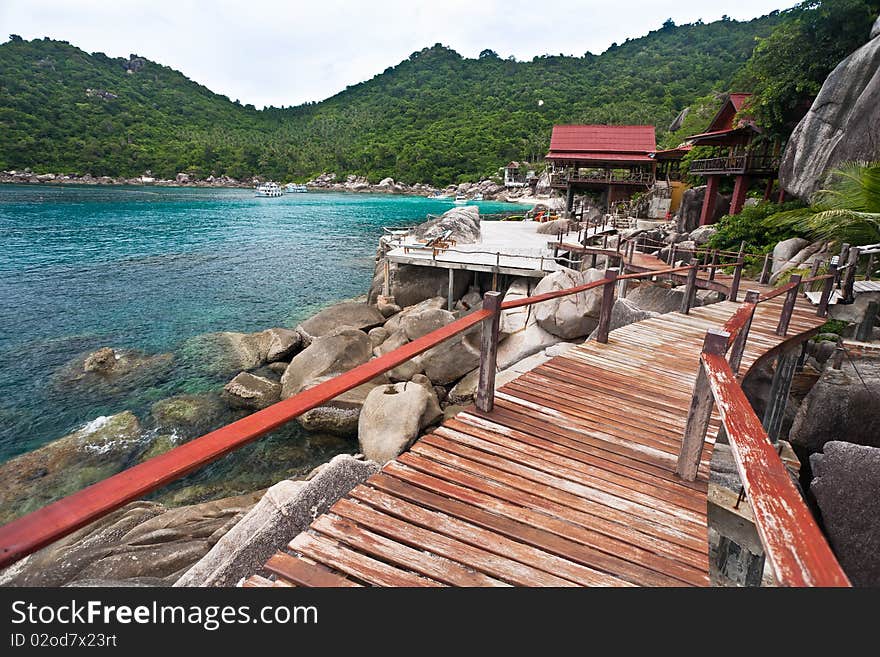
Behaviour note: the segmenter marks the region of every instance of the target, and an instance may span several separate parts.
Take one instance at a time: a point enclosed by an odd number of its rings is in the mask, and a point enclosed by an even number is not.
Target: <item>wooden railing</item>
[[[716,173],[766,173],[778,170],[779,164],[779,157],[768,155],[738,154],[734,155],[699,159],[691,161],[689,168],[689,173],[702,175]]]
[[[803,284],[824,280],[823,295],[816,314],[823,317],[827,312],[827,302],[837,274],[831,273],[803,280],[795,274],[790,283],[764,295],[752,290],[747,292],[745,301],[725,324],[722,330],[707,330],[700,357],[700,363],[680,452],[677,471],[684,480],[693,481],[696,477],[713,408],[717,408],[727,435],[741,481],[754,515],[755,524],[776,582],[783,586],[849,586],[848,580],[784,466],[759,419],[754,412],[739,383],[737,375],[757,304],[785,294],[776,333],[785,338],[797,297]]]
[[[688,276],[683,310],[687,312],[693,299],[693,290],[706,280],[696,277],[700,269],[712,271],[723,264],[695,264],[621,275],[616,268],[607,268],[603,279],[586,284],[502,303],[500,292],[488,292],[484,297],[483,308],[332,379],[92,485],[0,527],[0,567],[7,566],[112,511],[218,459],[349,390],[370,381],[414,357],[482,323],[479,381],[475,402],[480,411],[491,411],[494,404],[496,360],[501,312],[603,287],[603,294],[596,341],[607,344],[616,283],[636,279]],[[760,299],[752,291],[723,332],[709,332],[703,351],[696,389],[678,466],[682,478],[694,479],[714,400],[718,403],[737,458],[738,467],[755,511],[756,521],[780,584],[847,584],[818,528],[792,485],[736,381],[734,372],[723,355],[732,344],[741,357],[753,311]],[[801,281],[796,281],[778,292],[796,296]],[[795,537],[781,546],[781,536]],[[834,279],[833,274],[815,279]]]
[[[615,183],[628,184],[636,184],[650,186],[655,182],[655,175],[649,171],[631,171],[608,169],[598,169],[580,172],[574,171],[558,171],[550,174],[550,185],[564,185],[568,183],[602,183],[611,184]]]

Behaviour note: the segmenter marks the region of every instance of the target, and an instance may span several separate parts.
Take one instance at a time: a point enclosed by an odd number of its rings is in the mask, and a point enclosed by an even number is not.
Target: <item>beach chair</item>
[[[431,250],[435,257],[438,253],[455,245],[456,241],[451,238],[452,230],[447,229],[441,235],[422,242],[417,242],[413,244],[404,244],[404,253],[408,253],[411,250]]]

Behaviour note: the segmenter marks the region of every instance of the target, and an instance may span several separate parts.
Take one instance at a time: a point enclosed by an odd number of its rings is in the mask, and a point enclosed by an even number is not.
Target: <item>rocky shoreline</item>
[[[179,490],[161,500],[134,502],[0,574],[0,585],[148,585],[229,586],[256,569],[283,541],[308,526],[310,519],[425,433],[472,402],[476,391],[479,365],[479,327],[470,330],[295,418],[309,440],[327,440],[333,459],[309,474],[280,476],[268,490],[241,489],[233,496],[204,502],[210,486]],[[224,387],[208,394],[183,394],[154,402],[150,414],[150,431],[129,411],[96,419],[74,433],[0,465],[0,503],[7,520],[192,439],[220,425],[286,399],[404,345],[481,308],[482,296],[492,285],[491,274],[455,273],[450,310],[448,271],[384,262],[390,243],[383,236],[377,249],[374,279],[366,296],[332,305],[292,327],[273,327],[254,333],[221,332],[192,338],[186,348],[207,367],[230,378]],[[594,289],[565,299],[505,311],[501,317],[497,385],[501,385],[589,337],[597,326],[602,292]],[[166,357],[107,347],[78,358],[56,375],[67,385],[86,385],[106,390],[155,375],[168,365]],[[612,313],[612,329],[680,308],[683,289],[645,282],[633,283],[626,297],[615,300]],[[583,284],[603,277],[601,269],[562,269],[538,279],[512,278],[499,282],[505,301]],[[413,229],[417,236],[428,239],[449,231],[459,244],[480,242],[480,219],[477,206],[457,207]],[[662,253],[675,243],[680,258],[707,242],[715,228],[701,227],[686,233],[673,225],[623,231],[622,236],[642,234]],[[828,247],[791,240],[779,244],[774,252],[774,275],[807,265]],[[835,334],[811,345],[805,364],[820,382],[829,377],[828,359],[841,339]],[[834,414],[792,411],[793,443],[814,431],[808,418]],[[758,410],[773,373],[751,374],[747,393]],[[845,382],[832,381],[800,399],[810,408],[829,404],[821,391],[855,383],[850,376]],[[577,229],[563,221],[535,225],[539,231]],[[716,292],[699,291],[695,303],[702,305],[721,300]],[[838,474],[832,467],[839,457],[820,467],[827,482]],[[840,306],[840,320],[854,322],[853,308]],[[735,487],[722,462],[718,482]],[[803,438],[809,456],[822,448]],[[388,294],[383,294],[386,265],[389,271]],[[611,236],[609,248],[621,237]]]
[[[561,199],[552,198],[549,183],[549,177],[545,174],[540,178],[536,187],[507,188],[495,180],[485,179],[478,182],[455,184],[442,188],[420,183],[409,184],[386,178],[372,185],[365,177],[350,175],[339,181],[335,173],[324,173],[304,183],[310,191],[325,191],[349,193],[390,194],[417,196],[428,196],[441,193],[453,197],[460,194],[470,198],[480,193],[484,200],[495,200],[505,202],[557,204]],[[144,175],[132,178],[66,173],[48,173],[38,174],[26,169],[22,171],[0,171],[0,184],[69,185],[118,186],[124,185],[137,186],[215,188],[252,188],[267,180],[260,175],[247,180],[239,180],[224,175],[201,178],[185,173],[178,173],[174,179],[155,178],[148,170]]]

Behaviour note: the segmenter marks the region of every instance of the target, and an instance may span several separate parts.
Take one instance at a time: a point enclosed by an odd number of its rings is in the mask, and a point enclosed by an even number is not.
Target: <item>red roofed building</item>
[[[696,146],[704,146],[712,149],[710,157],[692,160],[689,171],[691,175],[705,176],[707,186],[699,224],[704,225],[713,221],[719,183],[723,176],[735,176],[733,195],[731,201],[730,214],[737,214],[741,211],[749,185],[756,178],[766,178],[765,198],[769,198],[769,192],[778,173],[780,151],[779,143],[757,138],[762,132],[750,121],[736,117],[751,94],[745,93],[730,93],[704,133],[688,137],[689,142]]]
[[[569,213],[573,206],[574,193],[578,190],[599,190],[607,193],[607,204],[628,197],[634,192],[650,188],[654,181],[656,164],[650,154],[656,151],[655,128],[649,125],[558,125],[553,127],[549,152],[545,159],[551,163],[551,186],[566,190],[566,209]]]

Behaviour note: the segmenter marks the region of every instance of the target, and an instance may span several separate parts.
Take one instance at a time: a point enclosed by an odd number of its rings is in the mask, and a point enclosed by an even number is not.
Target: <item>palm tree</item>
[[[808,207],[778,213],[765,218],[765,224],[769,227],[779,227],[795,229],[816,239],[832,240],[858,245],[880,242],[880,162],[845,164],[831,173],[828,189],[821,189],[814,194]]]

